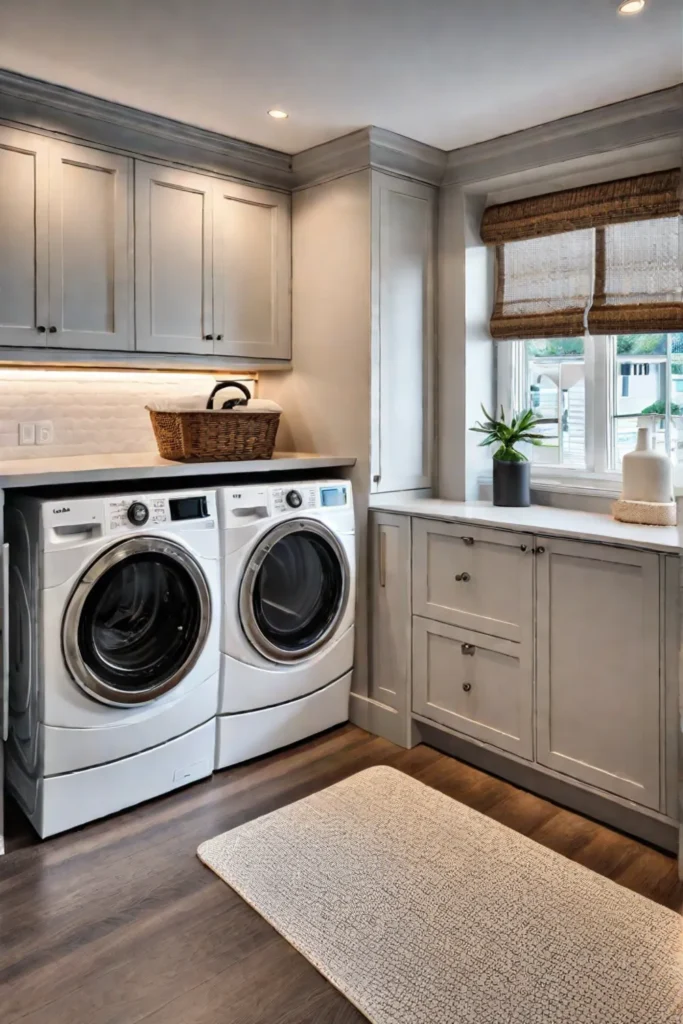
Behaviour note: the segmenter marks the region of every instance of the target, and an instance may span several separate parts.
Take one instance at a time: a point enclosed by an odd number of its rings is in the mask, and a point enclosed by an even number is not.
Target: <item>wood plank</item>
[[[143,1019],[150,1024],[306,1024],[358,1024],[365,1019],[253,910],[199,862],[194,851],[202,840],[329,785],[374,764],[390,764],[570,858],[683,914],[683,885],[677,881],[675,859],[421,744],[408,751],[348,724],[279,753],[217,774],[210,780],[47,842],[39,843],[17,813],[9,815],[7,832],[11,853],[0,860],[0,985],[3,995],[3,1023],[42,1024],[132,1024]]]

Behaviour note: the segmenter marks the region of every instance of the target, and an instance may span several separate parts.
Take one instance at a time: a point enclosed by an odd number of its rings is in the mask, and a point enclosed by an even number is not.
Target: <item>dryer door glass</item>
[[[113,703],[133,704],[147,701],[168,691],[181,682],[203,646],[208,623],[209,596],[201,571],[184,550],[169,542],[138,538],[133,550],[110,552],[92,566],[81,585],[77,613],[66,617],[64,640],[67,659],[78,682],[95,696]]]
[[[271,531],[257,549],[243,583],[241,606],[243,625],[252,643],[264,655],[274,661],[290,661],[310,655],[331,637],[344,611],[348,597],[348,567],[343,549],[334,535],[321,524],[294,520]]]

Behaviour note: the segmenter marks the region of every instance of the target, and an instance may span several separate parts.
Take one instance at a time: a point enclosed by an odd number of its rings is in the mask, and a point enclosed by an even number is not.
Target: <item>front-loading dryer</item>
[[[10,728],[7,763],[7,783],[41,837],[47,836],[128,807],[212,773],[219,674],[220,563],[215,490],[192,491],[53,499],[17,495],[6,508],[6,533],[10,554]]]
[[[314,734],[348,719],[351,672],[353,667],[356,563],[354,518],[351,483],[340,480],[329,480],[219,488],[218,507],[222,553],[222,585],[221,676],[217,738],[216,767],[221,768],[252,758]]]

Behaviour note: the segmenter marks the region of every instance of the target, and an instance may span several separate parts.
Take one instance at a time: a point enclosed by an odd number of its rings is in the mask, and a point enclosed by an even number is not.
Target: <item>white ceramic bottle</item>
[[[672,464],[667,455],[653,450],[651,443],[651,426],[638,427],[638,435],[635,451],[625,454],[622,461],[622,499],[642,502],[667,503],[673,500]]]

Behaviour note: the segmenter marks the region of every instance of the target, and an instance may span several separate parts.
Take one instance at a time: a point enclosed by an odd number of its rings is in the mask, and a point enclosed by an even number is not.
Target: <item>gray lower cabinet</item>
[[[583,782],[654,809],[660,809],[661,694],[660,669],[659,559],[657,553],[545,538],[543,553],[536,558],[537,602],[537,759],[541,764]]]
[[[531,651],[528,646],[415,616],[413,620],[413,712],[467,735],[528,759],[533,758],[532,681]]]
[[[372,515],[369,541],[370,555],[369,590],[369,627],[372,638],[369,671],[369,699],[379,708],[374,708],[375,715],[385,723],[389,737],[400,743],[407,743],[410,730],[411,612],[410,562],[411,554],[411,519],[405,516],[379,512]]]
[[[679,742],[677,657],[678,559],[650,551],[561,538],[538,537],[461,522],[449,522],[374,512],[371,605],[371,661],[376,693],[390,703],[394,690],[411,692],[409,715],[534,765],[538,771],[670,821],[676,817],[677,755]],[[399,543],[401,517],[412,528],[412,555]],[[405,680],[406,625],[411,624],[411,679]],[[403,731],[408,746],[412,740],[408,722]],[[409,585],[413,596],[409,607],[404,594]]]
[[[66,143],[0,125],[0,346],[7,348],[53,348],[124,351],[133,347],[132,318],[132,194],[132,159],[104,151]]]
[[[532,643],[533,564],[533,544],[528,535],[489,528],[478,528],[466,523],[451,523],[416,518],[413,522],[413,612],[420,615],[518,642]]]

